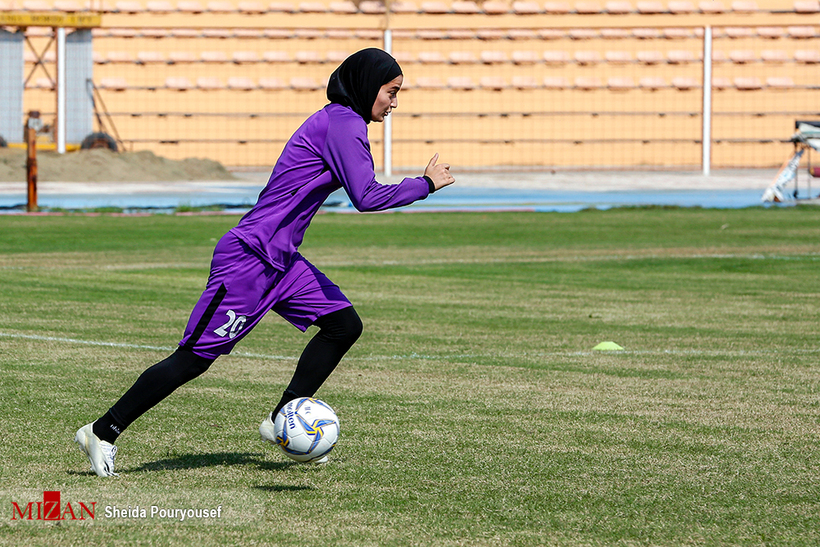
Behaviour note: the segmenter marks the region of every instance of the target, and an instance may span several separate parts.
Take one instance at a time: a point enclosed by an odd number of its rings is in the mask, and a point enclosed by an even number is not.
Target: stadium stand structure
[[[438,150],[452,163],[470,168],[640,167],[697,168],[700,164],[703,111],[703,24],[712,25],[712,158],[714,167],[779,165],[795,117],[811,117],[820,80],[820,4],[812,0],[659,1],[454,1],[390,2],[392,49],[407,76],[393,123],[393,168],[417,168],[417,159]],[[104,12],[104,26],[93,31],[95,81],[125,143],[132,148],[149,148],[167,157],[208,156],[232,166],[267,166],[299,122],[325,103],[324,86],[330,71],[353,50],[383,45],[386,8],[379,2],[280,2],[161,0],[74,3],[57,0],[2,0],[0,11],[80,11],[98,8]],[[42,67],[29,54],[26,59],[25,110],[53,111],[52,76],[54,56],[44,55]],[[30,27],[25,31],[33,49],[43,51],[51,38],[51,29]],[[379,164],[383,137],[381,124],[370,124],[374,154]]]

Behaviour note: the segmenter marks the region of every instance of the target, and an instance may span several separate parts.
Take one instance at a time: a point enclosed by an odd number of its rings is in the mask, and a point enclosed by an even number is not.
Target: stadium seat
[[[115,3],[115,10],[120,13],[125,13],[132,14],[141,13],[145,11],[145,7],[138,1],[134,0],[120,0]],[[27,2],[37,1],[35,0],[27,0]]]
[[[416,33],[416,37],[423,40],[441,40],[449,38],[449,34],[446,30],[438,29],[419,29]]]
[[[736,77],[734,80],[735,87],[739,90],[747,91],[756,90],[762,89],[762,84],[759,78],[755,77]]]
[[[667,61],[671,64],[686,64],[696,62],[698,61],[698,56],[694,53],[690,51],[686,50],[671,50],[667,52]]]
[[[180,91],[186,91],[194,88],[194,87],[188,78],[184,77],[173,76],[171,77],[167,77],[165,81],[165,87],[169,89]]]
[[[359,11],[365,14],[382,14],[386,12],[386,8],[382,2],[375,0],[363,0],[358,6]]]
[[[600,89],[604,87],[602,82],[600,78],[596,77],[591,77],[579,76],[574,79],[574,86],[576,89],[587,90],[591,90]]]
[[[53,6],[56,11],[72,13],[75,12],[85,11],[87,8],[80,4],[80,2],[73,0],[55,0]]]
[[[209,28],[207,29],[202,29],[202,36],[206,38],[225,39],[232,38],[234,35],[232,30],[221,28]]]
[[[206,90],[216,90],[225,89],[226,87],[220,78],[211,76],[207,76],[205,77],[198,77],[196,80],[196,85],[197,89]]]
[[[280,13],[292,13],[296,11],[296,9],[292,3],[282,0],[276,0],[268,4],[267,9],[269,12]]]
[[[574,40],[587,40],[594,39],[599,37],[600,33],[598,29],[584,28],[576,28],[574,29],[570,29],[568,33],[569,37]]]
[[[204,51],[200,53],[200,60],[205,63],[228,63],[228,57],[226,53],[222,51]]]
[[[757,61],[757,57],[754,51],[750,50],[733,50],[729,52],[729,59],[732,63],[737,64],[745,64],[752,63]]]
[[[569,82],[566,78],[562,77],[556,77],[548,76],[543,79],[543,84],[545,88],[550,89],[568,89],[570,86]]]
[[[694,33],[692,29],[686,28],[678,28],[673,27],[669,28],[665,28],[662,30],[663,38],[671,40],[682,39],[688,39],[694,37]]]
[[[295,90],[300,91],[311,91],[321,89],[322,85],[313,78],[309,77],[294,77],[290,79],[290,87]]]
[[[97,87],[104,89],[115,91],[124,91],[129,87],[127,82],[125,78],[121,77],[105,77],[100,79],[99,85]]]
[[[544,61],[548,64],[555,65],[560,65],[564,64],[569,63],[571,59],[569,54],[567,52],[563,51],[548,50],[543,52],[543,57]]]
[[[480,52],[479,58],[482,63],[487,64],[500,64],[508,62],[509,60],[506,53],[502,51],[494,50],[485,50]]]
[[[496,0],[488,0],[482,3],[482,11],[487,15],[500,15],[509,13],[510,9],[509,5],[505,2]]]
[[[411,14],[418,13],[418,6],[414,2],[407,0],[397,0],[390,3],[390,11],[394,13],[398,13]]]
[[[538,35],[535,29],[509,29],[507,32],[507,38],[511,40],[534,40],[538,39]]]
[[[789,77],[775,76],[767,77],[765,83],[767,88],[778,89],[785,90],[794,88],[795,86],[793,79]]]
[[[452,51],[449,55],[449,59],[450,63],[455,64],[474,64],[478,62],[478,59],[474,52],[468,51]]]
[[[610,77],[607,81],[607,88],[617,91],[623,91],[636,88],[634,80],[630,77]]]
[[[725,13],[727,10],[724,4],[719,0],[702,0],[698,5],[700,12],[707,14],[716,14]]]
[[[517,15],[533,15],[543,13],[543,7],[537,2],[529,0],[515,0],[512,4],[512,11]]]
[[[584,50],[580,51],[576,51],[574,54],[574,59],[577,64],[584,65],[598,64],[598,63],[602,62],[602,56],[598,51],[594,50]]]
[[[513,76],[511,82],[513,87],[517,89],[523,90],[536,89],[542,86],[535,77],[531,76],[522,76]]]
[[[731,79],[724,77],[713,77],[711,87],[717,90],[723,90],[732,88],[733,86]]]
[[[240,13],[249,15],[262,14],[267,12],[268,10],[267,6],[257,1],[245,0],[237,3],[237,9]]]
[[[556,40],[564,38],[566,34],[565,30],[559,29],[538,29],[537,32],[539,38],[543,40]]]
[[[604,58],[607,63],[614,64],[625,64],[632,63],[634,59],[633,58],[631,53],[627,51],[615,51],[609,50],[604,52]]]
[[[136,61],[135,57],[129,52],[125,51],[109,51],[106,55],[109,63],[135,63]]]
[[[547,1],[544,6],[546,14],[566,14],[570,13],[571,9],[567,2],[559,1]]]
[[[657,28],[636,28],[632,30],[633,37],[643,40],[652,40],[660,38],[663,35],[661,30]]]
[[[519,65],[529,65],[538,63],[542,61],[542,55],[535,51],[527,50],[517,50],[512,52],[511,53],[511,59],[514,64]]]
[[[358,13],[359,9],[354,2],[347,0],[342,1],[334,1],[329,3],[328,7],[330,12],[336,14],[353,14]]]
[[[279,78],[271,77],[260,77],[259,80],[259,85],[260,89],[267,90],[282,90],[288,87],[287,83],[283,80]]]
[[[506,31],[498,29],[480,29],[476,31],[476,37],[481,40],[489,41],[506,39]]]
[[[664,78],[660,77],[652,76],[648,76],[639,78],[639,87],[643,89],[655,90],[660,89],[664,89],[669,87]]]
[[[472,90],[476,88],[476,84],[471,77],[465,76],[456,76],[454,77],[449,77],[447,80],[447,86],[452,89],[463,90]]]
[[[257,88],[257,86],[253,79],[247,77],[236,76],[227,78],[227,88],[232,90],[249,91]]]
[[[196,14],[202,13],[206,10],[199,1],[195,0],[178,0],[177,5],[177,11],[185,13]]]
[[[791,61],[791,57],[786,51],[782,50],[761,50],[761,60],[767,63],[777,64],[784,63]]]
[[[738,13],[755,13],[759,11],[759,8],[755,0],[733,0],[731,4],[731,11]]]
[[[607,28],[600,31],[601,38],[614,40],[630,38],[631,34],[628,29],[618,28]]]
[[[481,88],[487,90],[500,91],[509,87],[506,81],[503,77],[497,76],[484,76],[479,79],[479,84]]]
[[[149,0],[146,4],[146,10],[150,13],[154,13],[158,14],[169,13],[176,11],[175,6],[170,2],[166,0]]]
[[[459,14],[477,14],[481,13],[481,9],[477,3],[471,0],[456,0],[451,3],[451,8],[454,13]]]
[[[301,50],[294,53],[294,59],[297,63],[302,64],[317,64],[321,63],[325,60],[323,56],[320,52],[313,50]]]
[[[791,26],[787,27],[788,37],[795,39],[813,39],[817,37],[817,32],[814,26]]]
[[[793,8],[795,12],[803,14],[808,13],[820,13],[820,1],[816,0],[795,0],[793,4]]]
[[[292,59],[289,53],[285,51],[277,50],[269,50],[262,53],[262,61],[269,63],[286,63],[291,61]]]
[[[213,0],[205,6],[209,13],[233,13],[236,11],[236,7],[233,3],[226,0]]]
[[[796,50],[794,53],[794,57],[796,62],[804,64],[816,64],[820,63],[820,51],[816,50]]]
[[[598,1],[594,0],[578,0],[575,4],[575,12],[579,14],[598,14],[603,12],[602,6]]]
[[[639,0],[636,5],[638,13],[643,14],[658,14],[665,13],[666,9],[660,1],[654,0]]]
[[[341,64],[351,53],[350,51],[342,50],[329,50],[326,52],[325,61],[335,65]]]
[[[438,51],[423,51],[419,52],[417,58],[419,63],[426,64],[441,64],[446,62],[444,57],[442,53]]]
[[[445,89],[445,84],[439,78],[435,77],[418,77],[415,82],[415,87],[422,89],[427,89],[431,90],[440,89]]]
[[[741,39],[752,38],[756,35],[756,31],[754,29],[747,27],[727,27],[724,29],[727,36],[732,39]]]
[[[328,7],[324,3],[317,1],[303,1],[299,2],[297,6],[300,13],[324,13],[328,11]]]
[[[757,33],[761,38],[770,39],[778,39],[783,38],[786,34],[786,30],[782,27],[757,27]]]
[[[427,0],[420,3],[420,12],[426,14],[444,14],[450,11],[449,5],[441,1],[433,0]]]
[[[604,9],[607,13],[615,15],[622,14],[627,14],[632,13],[634,9],[631,3],[627,0],[609,0],[604,4]]]
[[[136,60],[137,64],[149,64],[166,63],[165,55],[161,52],[157,51],[139,51],[136,56]]]
[[[694,13],[696,9],[693,3],[688,0],[670,0],[667,6],[668,10],[673,14],[687,14]]]
[[[235,51],[232,55],[232,62],[236,64],[243,64],[258,63],[260,60],[258,53],[255,51]]]
[[[694,89],[698,89],[702,86],[698,79],[691,77],[674,77],[671,82],[673,87],[678,90],[684,91]]]
[[[106,56],[101,52],[96,51],[92,51],[92,62],[95,64],[107,64],[108,60]],[[24,57],[24,62],[29,62]]]

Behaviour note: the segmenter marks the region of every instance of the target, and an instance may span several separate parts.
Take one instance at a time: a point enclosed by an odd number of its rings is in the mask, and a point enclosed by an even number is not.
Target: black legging
[[[93,426],[94,433],[103,440],[113,443],[119,434],[144,413],[156,405],[180,386],[204,373],[214,361],[196,355],[188,349],[179,348],[169,357],[145,370],[131,387]],[[318,318],[314,324],[321,329],[309,342],[302,353],[293,376],[274,412],[296,397],[313,396],[333,371],[345,354],[361,335],[362,325],[360,318],[351,306]]]

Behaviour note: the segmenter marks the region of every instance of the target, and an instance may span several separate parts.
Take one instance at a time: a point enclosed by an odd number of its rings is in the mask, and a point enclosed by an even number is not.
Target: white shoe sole
[[[270,414],[269,414],[259,427],[259,432],[262,440],[276,446],[278,446],[275,435],[274,428],[274,424]]]
[[[100,445],[101,441],[93,432],[91,423],[87,425],[79,429],[75,435],[75,441],[79,446],[80,450],[87,456],[91,464],[91,468],[99,477],[118,476],[107,463]]]

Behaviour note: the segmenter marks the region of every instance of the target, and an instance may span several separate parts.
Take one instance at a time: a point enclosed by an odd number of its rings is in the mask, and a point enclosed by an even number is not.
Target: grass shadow
[[[262,453],[232,452],[217,452],[215,453],[206,453],[184,454],[145,463],[138,467],[131,468],[123,471],[128,472],[140,472],[185,469],[195,469],[209,467],[247,465],[255,465],[262,470],[271,471],[283,470],[298,464],[294,462],[279,462],[265,460]]]

